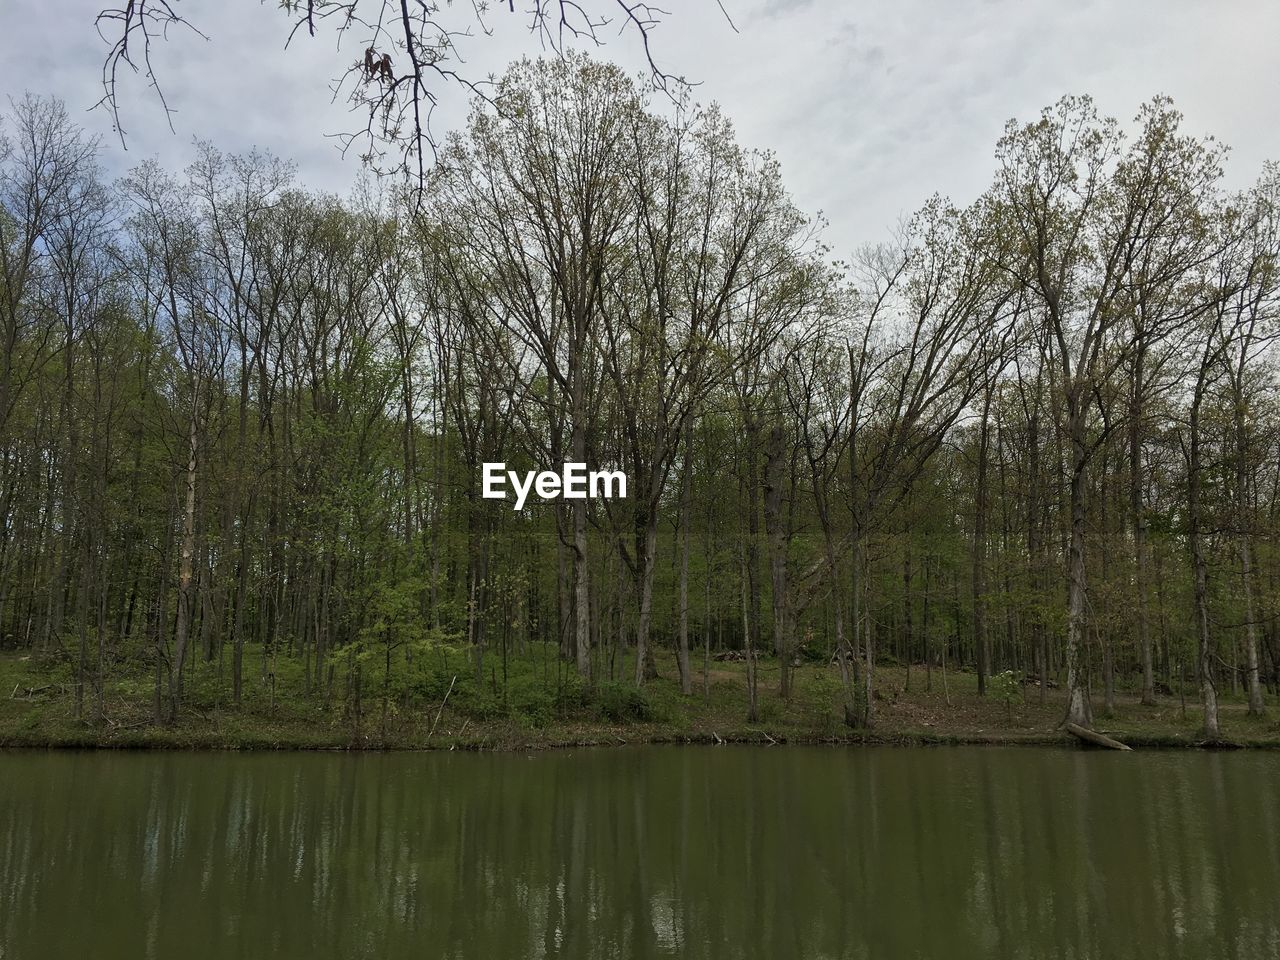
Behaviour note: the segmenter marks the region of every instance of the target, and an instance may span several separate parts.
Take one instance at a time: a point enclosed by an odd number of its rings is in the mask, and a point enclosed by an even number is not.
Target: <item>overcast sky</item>
[[[995,143],[1007,118],[1027,119],[1065,93],[1089,93],[1104,111],[1126,121],[1156,92],[1172,95],[1192,132],[1213,134],[1234,148],[1227,175],[1231,187],[1251,183],[1266,159],[1279,158],[1280,4],[1273,0],[722,0],[738,30],[731,29],[713,0],[665,0],[672,15],[652,38],[662,66],[700,82],[696,98],[721,103],[748,146],[775,150],[798,205],[829,218],[828,240],[841,256],[863,242],[878,240],[935,191],[967,203],[988,183]],[[104,163],[113,174],[151,155],[176,168],[190,160],[192,138],[207,138],[229,152],[257,146],[295,160],[304,184],[346,193],[360,168],[355,158],[343,159],[329,136],[353,125],[342,103],[331,104],[330,79],[361,52],[356,42],[336,52],[332,35],[298,38],[283,51],[288,22],[275,0],[179,0],[178,6],[210,39],[176,33],[155,55],[159,74],[175,112],[173,134],[141,77],[131,77],[123,104],[129,151],[123,151],[104,111],[85,112],[99,97],[104,46],[92,26],[97,0],[3,0],[0,10],[0,89],[11,96],[27,90],[58,95],[104,142]],[[489,17],[497,33],[465,46],[473,77],[499,71],[512,58],[539,48],[501,2]],[[636,71],[642,65],[636,40],[612,35],[599,54]],[[465,97],[456,89],[448,91],[436,129],[458,125],[465,114]]]

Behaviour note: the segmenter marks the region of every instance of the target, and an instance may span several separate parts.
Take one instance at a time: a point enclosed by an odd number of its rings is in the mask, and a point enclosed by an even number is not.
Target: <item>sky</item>
[[[1159,92],[1174,97],[1189,132],[1213,135],[1232,147],[1226,184],[1235,189],[1253,182],[1266,159],[1280,159],[1280,61],[1273,38],[1280,36],[1280,4],[1272,0],[722,0],[731,24],[714,0],[664,0],[670,14],[651,36],[655,55],[663,68],[696,82],[695,100],[720,103],[746,146],[775,151],[798,207],[827,219],[826,239],[838,257],[884,238],[935,192],[966,204],[985,188],[992,174],[994,145],[1008,119],[1027,120],[1065,94],[1090,94],[1103,112],[1128,123],[1143,102]],[[364,48],[352,38],[337,50],[332,32],[299,37],[285,50],[289,22],[275,0],[176,0],[177,6],[208,38],[179,30],[155,50],[154,63],[174,113],[172,133],[143,76],[127,77],[121,103],[127,142],[123,148],[106,111],[90,109],[100,97],[104,44],[92,22],[102,0],[0,0],[0,92],[12,98],[26,91],[59,96],[85,128],[102,137],[102,165],[114,175],[151,156],[178,170],[192,159],[194,138],[207,139],[228,153],[260,148],[294,161],[304,185],[345,194],[361,173],[358,159],[341,156],[333,135],[354,126],[343,99],[334,104],[330,83]],[[502,1],[487,16],[494,35],[463,42],[470,77],[499,73],[510,59],[539,52],[538,42]],[[644,58],[636,35],[608,30],[597,55],[639,72]],[[468,105],[463,89],[446,89],[433,127],[439,132],[462,125]]]

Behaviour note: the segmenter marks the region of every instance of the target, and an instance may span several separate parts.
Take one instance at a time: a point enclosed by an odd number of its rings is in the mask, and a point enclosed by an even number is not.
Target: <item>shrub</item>
[[[584,679],[575,673],[569,673],[554,690],[555,700],[555,708],[557,716],[577,716],[589,709],[592,704],[592,696],[590,688]]]
[[[525,675],[512,679],[508,691],[508,706],[511,712],[534,728],[546,727],[556,716],[557,708],[555,690],[545,688],[536,676]]]
[[[1006,706],[1007,715],[1011,720],[1014,705],[1023,702],[1022,687],[1020,679],[1011,669],[990,677],[990,686],[993,698]]]
[[[596,708],[600,717],[609,721],[625,723],[648,722],[658,719],[652,704],[643,690],[626,683],[615,681],[608,681],[598,684],[595,692]]]

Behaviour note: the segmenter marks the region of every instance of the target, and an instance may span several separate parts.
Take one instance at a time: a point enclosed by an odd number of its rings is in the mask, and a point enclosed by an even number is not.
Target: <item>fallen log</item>
[[[9,699],[14,700],[30,700],[35,697],[53,689],[55,684],[51,683],[36,687],[22,687],[16,683]],[[21,696],[18,695],[21,688]]]
[[[1132,751],[1131,747],[1106,735],[1085,728],[1071,722],[1065,722],[1062,727],[1069,733],[1081,740],[1095,746],[1124,751]]]

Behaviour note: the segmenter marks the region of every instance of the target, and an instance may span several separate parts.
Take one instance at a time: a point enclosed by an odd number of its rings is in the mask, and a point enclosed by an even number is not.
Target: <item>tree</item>
[[[1134,353],[1134,333],[1121,325],[1134,304],[1134,272],[1147,268],[1146,279],[1172,289],[1182,284],[1207,256],[1202,234],[1203,205],[1219,180],[1221,151],[1215,144],[1178,134],[1180,117],[1167,99],[1155,98],[1139,113],[1140,134],[1128,150],[1115,120],[1100,118],[1089,98],[1066,97],[1031,124],[1010,123],[996,150],[999,170],[990,200],[1001,225],[1000,266],[1044,313],[1064,400],[1060,428],[1069,441],[1070,533],[1067,659],[1069,698],[1066,720],[1087,727],[1091,721],[1087,672],[1083,654],[1087,601],[1085,557],[1087,469],[1111,430],[1091,431],[1096,393]],[[1189,318],[1180,308],[1165,326],[1166,333]]]
[[[67,676],[66,713],[110,727],[148,685],[154,720],[200,726],[209,710],[275,711],[278,686],[310,720],[348,722],[377,743],[419,735],[415,706],[493,720],[651,718],[654,674],[666,662],[692,693],[691,651],[700,643],[708,699],[713,649],[743,664],[748,719],[795,718],[797,689],[862,728],[897,712],[886,665],[940,667],[947,708],[965,695],[948,672],[1025,675],[1075,716],[1088,709],[1090,672],[1101,667],[1107,707],[1124,712],[1126,689],[1158,703],[1193,652],[1209,737],[1231,734],[1230,700],[1242,687],[1255,714],[1276,682],[1280,418],[1274,389],[1277,250],[1274,171],[1239,196],[1219,189],[1219,147],[1186,135],[1167,100],[1145,107],[1132,142],[1074,99],[1006,135],[996,184],[967,208],[932,199],[894,242],[830,263],[818,220],[797,212],[772,156],[743,149],[716,108],[665,110],[616,69],[577,56],[515,66],[497,85],[513,112],[481,100],[425,192],[373,180],[348,200],[305,191],[273,157],[224,155],[206,144],[185,174],[145,162],[108,190],[81,135],[53,105],[16,106],[0,163],[5,402],[0,437],[0,645],[34,651],[37,668]],[[481,497],[481,465],[498,459],[518,470],[578,462],[627,472],[629,497],[598,502],[533,498],[519,513]],[[381,685],[381,729],[364,721],[370,682]],[[778,669],[777,695],[758,681]]]
[[[1280,305],[1280,170],[1270,164],[1256,187],[1242,199],[1238,226],[1242,235],[1238,258],[1241,274],[1228,308],[1227,321],[1219,331],[1231,411],[1231,441],[1234,464],[1233,489],[1233,523],[1239,556],[1246,645],[1248,708],[1250,715],[1261,716],[1264,712],[1259,655],[1259,610],[1255,598],[1254,527],[1252,485],[1256,468],[1256,411],[1267,390],[1259,376],[1263,356],[1276,333],[1277,309]]]

